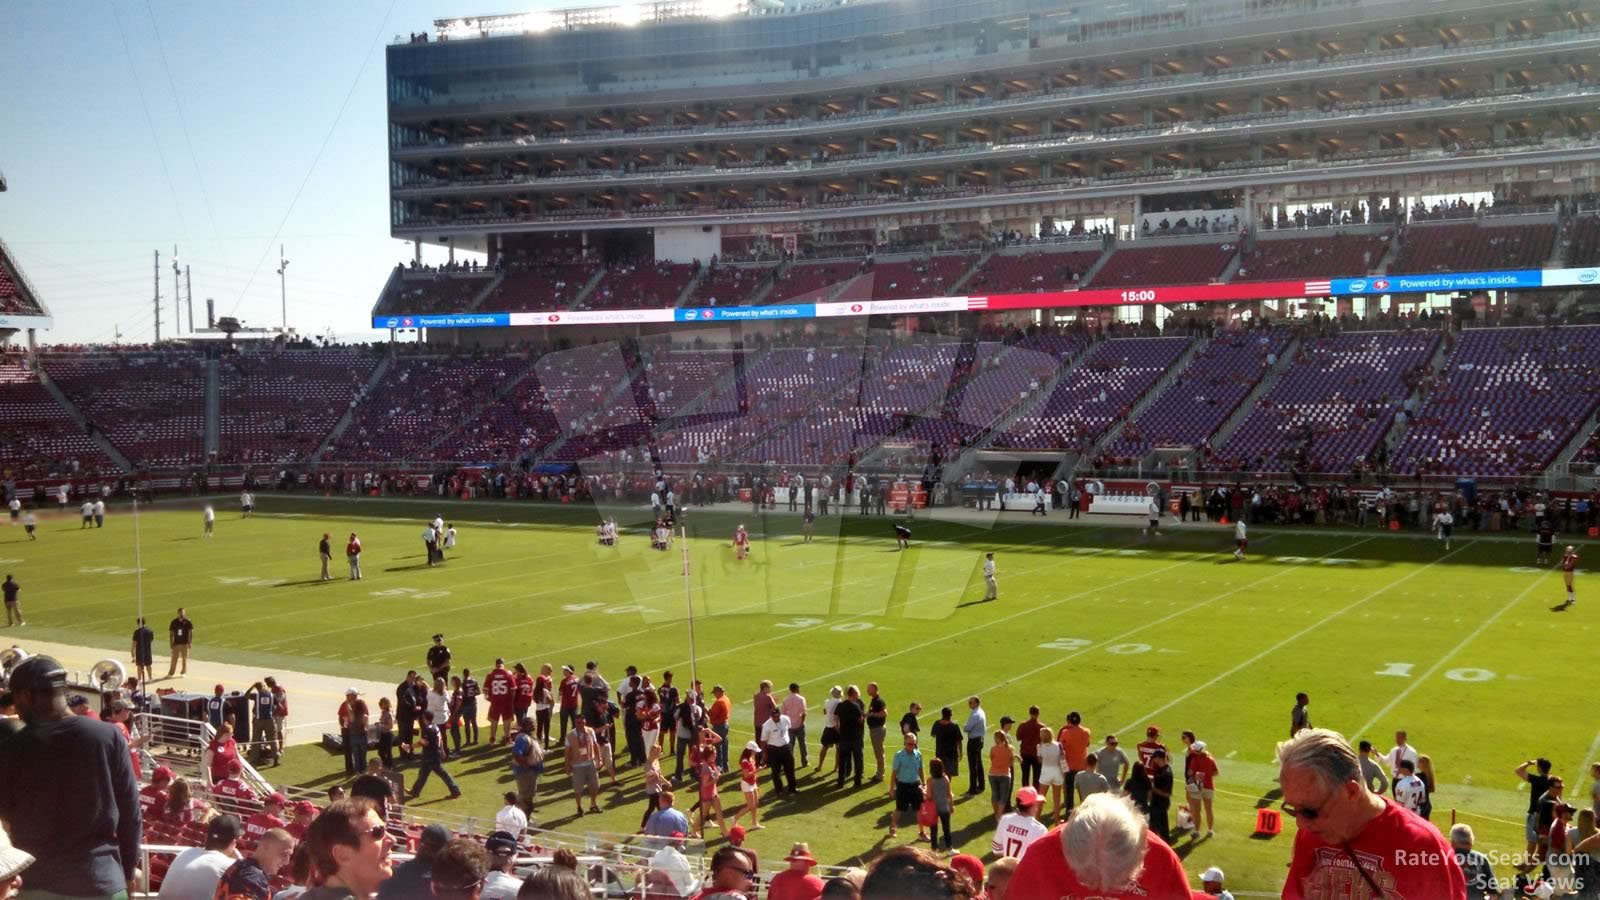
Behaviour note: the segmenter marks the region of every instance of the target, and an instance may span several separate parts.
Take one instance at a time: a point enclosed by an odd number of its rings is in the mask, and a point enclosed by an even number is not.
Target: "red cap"
[[[736,843],[742,843],[745,839],[747,835],[746,829],[743,826],[735,825],[730,828],[727,836],[730,841]]]
[[[297,801],[294,807],[295,814],[315,815],[318,810],[315,804],[308,800]]]
[[[266,796],[263,802],[266,804],[273,804],[281,806],[287,802],[287,799],[283,793],[274,791]]]
[[[226,690],[222,684],[218,684],[214,686],[214,693],[221,694]]]
[[[984,881],[985,867],[981,860],[977,857],[969,854],[958,854],[949,860],[950,867],[956,871],[964,873],[973,880],[974,884],[982,885]]]
[[[152,782],[156,782],[165,781],[169,782],[173,780],[174,776],[173,770],[167,766],[163,765],[157,767],[152,773]]]
[[[229,774],[239,774],[242,770],[242,765],[240,761],[236,759],[230,759],[227,764],[226,769]]]

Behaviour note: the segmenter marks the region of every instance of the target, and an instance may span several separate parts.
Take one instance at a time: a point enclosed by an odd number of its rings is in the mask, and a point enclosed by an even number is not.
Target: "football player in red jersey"
[[[1574,576],[1579,556],[1573,545],[1567,545],[1560,564],[1566,589],[1566,598],[1563,608],[1568,608],[1575,604],[1574,581]]]
[[[484,691],[488,699],[488,716],[491,728],[490,745],[495,745],[498,725],[502,721],[506,722],[507,740],[511,738],[514,727],[512,716],[516,691],[515,677],[505,666],[503,658],[496,658],[494,667],[484,678]]]

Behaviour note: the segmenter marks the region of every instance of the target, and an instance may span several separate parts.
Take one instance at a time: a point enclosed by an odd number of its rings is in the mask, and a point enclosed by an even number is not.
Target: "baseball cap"
[[[80,706],[87,706],[89,703],[88,699],[82,694],[74,694],[69,699],[67,704],[69,708]]]
[[[727,836],[730,842],[737,843],[742,842],[747,837],[747,831],[743,826],[735,825],[730,828]]]
[[[242,770],[242,765],[240,761],[236,759],[229,759],[226,769],[229,774],[239,774]]]
[[[294,810],[297,815],[303,814],[312,815],[317,814],[317,808],[315,804],[308,800],[300,800],[294,806]]]
[[[117,698],[112,701],[111,708],[112,712],[125,711],[131,711],[134,705],[128,700],[124,698]]]
[[[355,687],[351,686],[346,689],[345,694],[347,696],[354,696],[359,695],[359,691]]]
[[[275,804],[281,806],[288,802],[284,794],[275,791],[267,795],[263,800],[263,804]]]
[[[1201,876],[1201,881],[1207,883],[1220,883],[1224,881],[1224,872],[1218,867],[1213,866],[1205,870]]]
[[[1195,741],[1192,746],[1193,751],[1199,753],[1205,752],[1206,748],[1206,745],[1204,741]]]
[[[218,684],[214,686],[214,693],[224,693],[225,689],[224,685]]]
[[[979,858],[970,854],[958,854],[950,859],[949,865],[951,869],[967,875],[975,884],[980,885],[984,883],[985,867]]]
[[[569,664],[565,664],[561,667],[564,673],[574,673],[575,671],[574,667]]]
[[[761,748],[759,744],[756,741],[752,740],[746,743],[745,749],[757,752],[760,752]]]
[[[1026,786],[1017,791],[1016,802],[1018,806],[1030,806],[1039,803],[1041,799],[1036,789],[1030,786]]]
[[[517,848],[517,841],[513,835],[504,831],[496,831],[487,838],[485,845],[486,850],[492,854],[500,854],[507,855],[515,853]]]
[[[164,765],[156,767],[152,774],[152,782],[163,781],[171,781],[174,777],[174,772],[170,767]]]
[[[445,636],[441,633],[437,633],[431,636],[433,640],[442,640]]]
[[[1000,722],[1001,725],[1014,724],[1015,722],[1014,718],[1008,715],[1001,717]]]
[[[66,671],[62,665],[52,657],[44,655],[30,657],[17,665],[13,670],[9,680],[9,687],[14,691],[19,690],[48,691],[66,685]]]
[[[19,874],[29,867],[36,860],[33,856],[13,845],[4,827],[0,827],[0,881],[8,880]]]
[[[437,824],[431,824],[424,828],[419,837],[419,846],[436,849],[443,848],[451,840],[451,832],[447,827]]]

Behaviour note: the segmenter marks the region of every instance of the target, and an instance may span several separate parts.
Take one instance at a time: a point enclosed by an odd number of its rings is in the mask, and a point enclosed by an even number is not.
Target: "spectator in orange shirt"
[[[707,719],[713,731],[721,741],[717,745],[717,765],[723,772],[728,770],[728,745],[729,721],[732,709],[731,702],[727,696],[722,685],[718,684],[713,687],[714,699],[707,711]]]
[[[1071,711],[1067,717],[1066,724],[1060,731],[1057,738],[1062,748],[1062,761],[1067,770],[1064,789],[1066,797],[1066,807],[1069,814],[1074,805],[1074,784],[1077,773],[1084,770],[1087,766],[1086,758],[1092,739],[1092,732],[1081,725],[1081,715],[1076,711]]]

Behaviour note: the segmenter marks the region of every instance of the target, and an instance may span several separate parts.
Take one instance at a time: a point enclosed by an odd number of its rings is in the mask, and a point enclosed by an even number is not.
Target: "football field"
[[[0,638],[26,646],[28,637],[107,648],[125,659],[141,580],[145,612],[157,634],[157,675],[165,670],[165,622],[183,605],[196,626],[195,658],[256,666],[294,691],[296,671],[396,683],[406,668],[422,668],[430,634],[444,632],[458,667],[485,672],[497,655],[536,667],[597,661],[615,686],[630,663],[654,677],[670,668],[685,685],[691,668],[689,609],[693,608],[693,671],[735,698],[734,746],[752,736],[749,701],[760,679],[799,684],[810,701],[812,762],[829,686],[879,682],[894,723],[913,700],[921,702],[923,735],[946,704],[964,718],[966,696],[980,694],[991,725],[1036,703],[1052,730],[1077,709],[1095,741],[1115,732],[1129,752],[1153,722],[1176,751],[1182,729],[1194,730],[1219,761],[1216,837],[1175,840],[1193,879],[1210,864],[1226,869],[1231,890],[1276,892],[1281,886],[1294,825],[1276,840],[1251,839],[1256,807],[1273,801],[1274,743],[1287,736],[1295,692],[1310,693],[1313,722],[1388,749],[1398,727],[1435,763],[1434,821],[1447,827],[1453,810],[1475,828],[1484,851],[1518,851],[1527,796],[1510,771],[1529,757],[1549,756],[1573,793],[1587,796],[1586,764],[1600,754],[1600,725],[1585,681],[1595,662],[1597,595],[1578,574],[1579,605],[1563,612],[1560,572],[1534,567],[1531,537],[1460,532],[1449,552],[1429,536],[1364,530],[1254,529],[1248,561],[1231,558],[1231,528],[1191,524],[1151,539],[1120,523],[1066,524],[1013,512],[987,521],[914,522],[911,549],[897,551],[888,519],[848,515],[818,520],[814,543],[800,541],[798,517],[783,512],[754,518],[746,507],[690,512],[688,585],[679,551],[653,552],[641,528],[649,510],[615,510],[625,533],[618,548],[596,546],[593,508],[495,501],[329,500],[261,494],[262,513],[241,521],[231,499],[219,500],[216,538],[203,540],[198,502],[167,500],[141,511],[138,573],[131,514],[114,507],[105,528],[80,531],[77,518],[42,518],[38,542],[6,528],[0,558],[21,584],[29,624]],[[887,846],[888,789],[835,790],[832,779],[800,767],[801,796],[762,802],[765,828],[749,840],[768,868],[801,838],[824,863],[846,864]],[[563,830],[634,831],[642,799],[637,771],[621,772],[621,791],[602,791],[603,815],[577,819],[554,753],[540,787],[539,824]],[[510,779],[504,751],[475,748],[447,765],[466,795],[453,803],[431,782],[423,804],[490,820]],[[309,745],[293,750],[268,778],[321,787],[342,778],[341,759]],[[953,819],[959,849],[984,855],[994,828],[986,796],[960,801]],[[461,543],[442,567],[426,568],[420,531],[436,512],[458,528]],[[346,581],[342,545],[351,530],[364,542],[364,581]],[[1001,597],[983,603],[982,553],[996,552]],[[332,533],[335,581],[319,582],[316,544],[323,532]],[[741,521],[753,532],[752,557],[736,562],[728,537]],[[722,799],[730,813],[740,800],[730,780]]]

